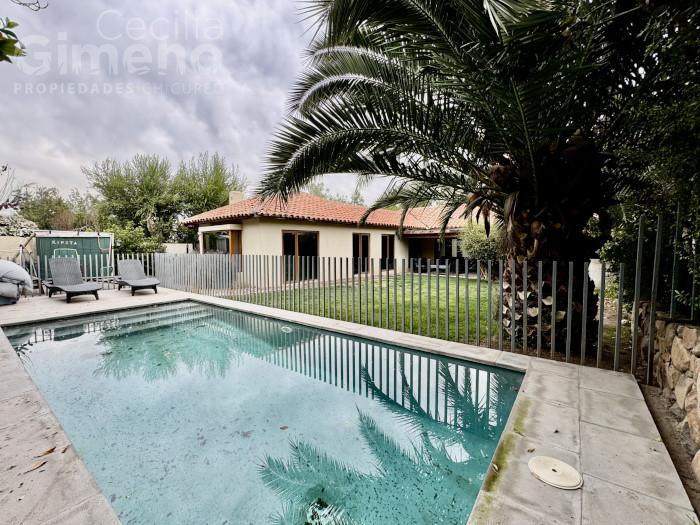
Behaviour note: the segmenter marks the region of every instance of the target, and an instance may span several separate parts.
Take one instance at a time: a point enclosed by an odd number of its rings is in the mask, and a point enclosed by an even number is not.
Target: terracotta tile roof
[[[367,208],[365,206],[334,201],[306,193],[297,193],[289,198],[286,204],[282,204],[278,199],[263,201],[258,197],[254,197],[231,204],[185,219],[182,223],[191,225],[212,222],[219,222],[224,220],[260,217],[353,224],[357,224]],[[393,227],[399,226],[400,211],[388,210],[378,210],[369,215],[366,225]]]
[[[439,233],[442,221],[443,206],[420,207],[410,208],[404,220],[404,225],[405,233],[410,233],[414,230],[424,233],[431,232]],[[460,206],[452,215],[447,225],[447,230],[454,230],[463,227],[469,219],[464,217],[464,206]]]
[[[367,208],[365,206],[334,201],[306,193],[297,193],[289,198],[285,205],[278,200],[268,200],[263,202],[259,197],[253,197],[184,219],[183,224],[192,225],[207,223],[219,223],[223,221],[260,217],[349,224],[357,224]],[[406,233],[426,233],[434,231],[439,234],[442,206],[412,208],[405,217],[404,226]],[[398,228],[401,212],[397,210],[382,209],[372,212],[366,221],[366,225]],[[463,207],[453,214],[448,224],[448,230],[459,228],[465,224],[467,219],[462,218]]]

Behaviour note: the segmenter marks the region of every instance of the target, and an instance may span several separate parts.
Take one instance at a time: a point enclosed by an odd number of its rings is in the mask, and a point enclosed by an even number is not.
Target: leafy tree
[[[74,222],[69,205],[59,192],[56,187],[32,186],[24,189],[20,197],[20,202],[19,207],[21,215],[25,218],[35,223],[39,229],[56,229],[61,230],[73,228]]]
[[[180,207],[180,198],[173,189],[170,162],[155,155],[143,155],[139,154],[127,161],[121,162],[111,159],[96,163],[91,167],[83,167],[83,172],[99,195],[100,203],[100,214],[107,218],[110,223],[124,226],[131,222],[159,243],[166,241],[172,236]]]
[[[186,162],[182,161],[174,179],[174,186],[182,202],[181,213],[188,215],[193,215],[225,205],[229,198],[229,191],[246,191],[248,182],[235,165],[228,166],[224,157],[217,153],[210,156],[208,151]]]
[[[114,224],[108,227],[106,231],[114,234],[115,238],[115,250],[119,253],[147,253],[163,251],[162,243],[156,238],[148,237],[142,227],[136,226],[131,222],[127,221],[125,224],[121,225]]]
[[[551,261],[574,261],[572,340],[579,341],[584,260],[594,257],[609,231],[608,209],[625,190],[638,183],[640,171],[620,171],[613,162],[615,153],[638,142],[626,119],[645,103],[653,104],[669,92],[667,51],[679,34],[696,29],[696,7],[683,3],[642,3],[629,0],[578,2],[490,0],[474,5],[456,0],[430,1],[408,4],[391,0],[356,2],[349,0],[317,0],[308,7],[309,14],[318,19],[318,36],[311,46],[310,64],[292,92],[291,111],[270,150],[269,168],[260,188],[262,195],[287,197],[321,175],[350,172],[364,178],[387,177],[393,182],[371,208],[397,204],[405,208],[430,200],[445,202],[443,225],[462,204],[466,213],[481,212],[488,232],[492,215],[505,229],[509,260],[519,269],[526,260],[544,262],[544,305],[556,294],[559,306],[567,303],[568,264],[560,264],[558,286],[552,287]],[[516,276],[516,291],[506,287],[504,324],[516,338],[534,341],[538,299],[535,264],[528,264],[527,293],[520,275]],[[541,311],[547,338],[549,324],[562,319],[555,332],[564,338],[567,312]],[[593,341],[597,303],[590,285],[587,328]],[[586,226],[596,216],[599,220],[601,236],[591,237]],[[527,333],[512,319],[525,310],[529,314]],[[504,282],[513,282],[508,263]]]
[[[349,197],[340,193],[334,193],[326,187],[324,183],[319,181],[311,181],[304,187],[304,191],[316,196],[330,200],[340,202],[350,203],[364,205],[364,200],[361,191],[357,187]]]
[[[13,30],[18,24],[12,21],[8,18],[4,19],[0,18],[0,62],[12,62],[12,58],[24,56],[24,51],[20,41]]]
[[[13,30],[18,24],[12,21],[8,18],[4,19],[0,18],[0,62],[11,62],[11,57],[20,57],[25,55],[24,49],[19,39]],[[42,0],[10,0],[15,4],[28,8],[33,11],[37,11],[46,8],[48,4]]]
[[[350,197],[350,202],[354,204],[364,205],[365,204],[364,199],[364,197],[359,187],[356,187]]]
[[[10,170],[9,165],[2,165],[0,168],[0,211],[8,209],[16,209],[19,207],[21,194],[21,188],[16,188],[15,183],[14,172]]]
[[[69,195],[67,201],[71,211],[74,216],[74,222],[75,228],[84,230],[97,231],[101,231],[104,226],[104,221],[100,214],[100,205],[99,200],[89,192],[83,193],[74,188]]]
[[[192,216],[225,205],[228,201],[230,191],[243,191],[247,190],[248,182],[235,165],[231,166],[227,164],[225,158],[217,153],[210,156],[208,151],[186,162],[182,161],[173,181],[173,187],[180,200],[179,212],[180,216]],[[194,242],[196,238],[196,232],[190,228],[182,227],[178,231],[178,238],[184,242]]]
[[[677,210],[680,210],[679,234],[680,265],[676,290],[691,290],[693,275],[698,271],[697,240],[700,229],[700,174],[697,169],[697,160],[700,156],[700,69],[694,56],[700,44],[700,33],[696,30],[699,23],[697,10],[688,24],[680,25],[676,30],[672,45],[668,46],[660,57],[668,66],[666,80],[667,87],[665,96],[641,104],[629,115],[627,125],[638,141],[619,150],[621,170],[643,172],[645,185],[639,188],[633,188],[624,196],[616,214],[616,219],[611,238],[600,253],[615,269],[620,262],[625,264],[625,290],[627,299],[631,301],[634,285],[639,216],[646,216],[646,227],[643,242],[644,263],[640,277],[642,299],[648,299],[651,288],[652,266],[651,262],[655,241],[656,218],[659,213],[664,217],[663,234],[664,243],[660,263],[659,300],[661,308],[668,308],[671,297],[671,272],[673,264],[673,242]],[[684,304],[689,302],[689,295],[678,292],[677,296]]]

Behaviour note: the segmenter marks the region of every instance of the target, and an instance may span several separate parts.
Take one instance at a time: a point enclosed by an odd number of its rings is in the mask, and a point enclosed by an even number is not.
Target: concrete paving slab
[[[3,510],[4,522],[9,524],[30,523],[41,523],[80,503],[89,497],[101,494],[98,487],[76,454],[69,442],[52,414],[47,413],[25,419],[15,425],[6,428],[0,431],[0,464],[5,467],[0,473],[0,506]]]
[[[583,498],[582,512],[584,525],[614,524],[657,525],[684,524],[689,525],[696,523],[695,514],[687,509],[675,506],[654,498],[649,497],[588,475],[584,475]]]
[[[579,404],[579,395],[578,380],[555,375],[545,372],[534,370],[528,370],[526,377],[521,388],[522,392],[534,398],[562,405],[578,408]]]
[[[541,455],[555,457],[578,469],[580,468],[578,454],[536,440],[523,437],[513,432],[506,432],[501,439],[507,446],[495,455],[494,462],[498,468],[498,473],[491,471],[483,487],[486,492],[496,493],[499,498],[505,495],[518,506],[528,508],[535,508],[536,512],[547,517],[549,522],[572,523],[581,523],[581,490],[569,491],[558,489],[544,483],[534,477],[529,470],[528,462],[532,457]]]
[[[48,410],[43,399],[36,388],[32,384],[32,389],[20,395],[6,399],[0,401],[0,430],[16,424],[24,419],[46,413]]]
[[[652,440],[589,423],[581,422],[582,469],[584,473],[640,493],[692,511],[692,507],[664,444],[659,440]]]
[[[108,503],[100,494],[92,497],[44,522],[40,525],[93,525],[97,524],[104,525],[117,525],[121,523]]]
[[[527,371],[532,358],[528,356],[520,355],[507,352],[502,352],[496,363],[499,366],[518,371]]]
[[[476,502],[467,525],[536,525],[569,524],[569,521],[561,521],[534,510],[532,505],[523,506],[515,503],[509,497],[499,494],[497,497],[488,493],[481,492]]]
[[[575,364],[548,360],[543,358],[533,358],[530,363],[530,368],[533,370],[564,377],[571,379],[577,379],[579,376],[579,372],[580,366]]]
[[[516,413],[525,412],[528,416],[522,421],[516,422],[513,431],[525,437],[550,445],[556,446],[577,454],[580,452],[580,440],[579,413],[576,408],[545,402],[524,394],[519,394],[513,409]]]
[[[443,350],[451,355],[464,359],[488,365],[495,366],[496,362],[502,354],[502,352],[491,349],[484,349],[461,343],[452,342],[447,344],[443,348]]]
[[[64,298],[56,296],[50,299],[45,296],[29,298],[24,298],[14,305],[3,306],[1,310],[0,326],[8,326],[32,322],[79,316],[91,313],[97,313],[184,300],[190,298],[192,294],[168,289],[159,289],[159,293],[144,292],[132,297],[130,293],[124,291],[106,290],[100,292],[100,300],[96,301],[92,296],[79,296],[73,299],[71,303],[66,303]]]
[[[620,395],[638,398],[643,400],[643,396],[635,379],[631,374],[616,372],[588,367],[581,367],[579,373],[580,387]]]
[[[13,365],[3,366],[0,370],[0,383],[3,387],[0,391],[0,401],[12,398],[32,390],[36,388],[32,381],[23,369],[19,368]]]
[[[634,434],[643,437],[658,441],[660,437],[658,430],[644,401],[635,398],[582,388],[580,392],[581,406],[581,420],[587,422]]]

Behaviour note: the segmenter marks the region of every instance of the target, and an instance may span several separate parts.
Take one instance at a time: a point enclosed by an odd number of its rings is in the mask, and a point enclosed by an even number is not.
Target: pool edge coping
[[[94,307],[85,311],[5,323],[5,327],[37,322],[51,321],[190,300],[196,302],[230,309],[424,352],[517,371],[525,374],[492,460],[492,465],[482,485],[469,518],[469,525],[491,520],[496,523],[536,522],[557,517],[572,523],[587,523],[585,516],[587,507],[596,504],[585,497],[587,485],[601,485],[628,491],[630,513],[640,506],[640,500],[657,512],[670,511],[697,520],[676,470],[660,437],[647,408],[643,405],[648,417],[639,428],[627,428],[624,421],[618,426],[592,421],[586,416],[582,417],[584,398],[599,395],[639,408],[639,402],[644,403],[637,381],[629,374],[602,370],[437,339],[226,299],[181,292],[168,297],[151,296],[154,300],[130,306]],[[662,460],[656,462],[666,467],[661,481],[670,483],[674,501],[669,503],[666,496],[626,484],[607,471],[605,463],[593,461],[582,452],[582,442],[591,432],[614,433],[623,439],[644,439],[653,443]],[[37,398],[41,410],[7,425],[0,424],[0,433],[35,417],[49,418],[67,443],[67,438],[60,424],[12,348],[0,324],[0,410],[3,403],[30,393]],[[574,464],[584,475],[584,488],[576,491],[559,491],[543,484],[530,475],[521,458],[513,458],[516,449],[522,454],[525,449],[552,451]],[[71,512],[78,512],[89,524],[98,514],[104,523],[120,523],[115,513],[98,487],[96,492],[55,514],[58,523]],[[561,445],[562,431],[551,435],[551,413],[572,415],[576,411],[576,445]],[[13,396],[4,396],[1,379],[8,374],[5,364],[8,352],[15,359],[14,374],[20,371],[27,388]],[[97,485],[79,456],[72,459],[81,475],[87,473],[86,489],[93,491]],[[553,385],[541,385],[543,377],[554,378]],[[618,501],[616,505],[624,510],[625,504]]]

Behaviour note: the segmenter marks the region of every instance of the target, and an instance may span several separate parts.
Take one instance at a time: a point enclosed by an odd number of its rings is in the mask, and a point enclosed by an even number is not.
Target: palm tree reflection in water
[[[411,443],[408,451],[382,429],[377,421],[359,409],[357,415],[359,432],[375,463],[374,472],[364,473],[306,442],[292,440],[290,458],[286,460],[267,456],[259,469],[263,481],[286,502],[282,510],[271,518],[277,524],[310,524],[315,525],[437,523],[462,524],[466,522],[517,393],[520,377],[472,368],[442,360],[436,360],[435,376],[441,395],[435,397],[435,408],[431,411],[429,399],[422,403],[420,377],[415,377],[413,367],[407,373],[405,358],[413,359],[415,355],[401,352],[399,362],[400,394],[397,400],[380,388],[366,366],[361,367],[360,375],[370,395],[402,422]],[[485,374],[486,386],[481,388],[477,383]],[[442,412],[437,406],[439,396],[444,404]]]

